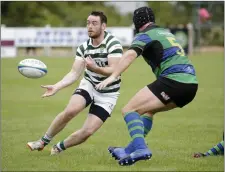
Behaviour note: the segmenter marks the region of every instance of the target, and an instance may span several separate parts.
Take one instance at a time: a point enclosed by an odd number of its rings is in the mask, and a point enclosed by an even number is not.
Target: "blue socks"
[[[144,128],[144,137],[146,137],[149,132],[152,128],[152,118],[148,116],[141,116],[142,122],[143,120]]]
[[[152,126],[153,122],[151,117],[147,116],[144,116],[144,115],[140,117],[143,123],[144,127],[144,137],[146,137],[149,132],[152,128]],[[134,150],[134,146],[133,148],[132,140],[126,148],[125,147],[125,152],[129,154],[133,152]]]
[[[127,113],[124,117],[124,119],[128,128],[129,133],[132,139],[132,147],[135,149],[143,149],[147,148],[144,138],[144,124],[140,116],[137,112],[129,112],[131,113]]]
[[[210,156],[214,155],[223,154],[224,152],[224,141],[222,141],[215,146],[209,150],[205,153],[203,154],[206,156]]]

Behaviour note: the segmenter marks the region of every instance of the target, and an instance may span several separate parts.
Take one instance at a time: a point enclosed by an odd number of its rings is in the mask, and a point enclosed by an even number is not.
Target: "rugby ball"
[[[47,73],[47,66],[42,61],[35,59],[25,59],[21,61],[20,61],[18,65],[18,69],[20,73],[24,76],[28,78],[40,78],[46,75]]]

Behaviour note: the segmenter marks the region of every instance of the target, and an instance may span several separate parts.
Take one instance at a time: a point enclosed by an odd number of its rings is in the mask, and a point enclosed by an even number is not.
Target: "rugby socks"
[[[144,127],[144,137],[146,137],[149,132],[152,128],[153,121],[152,117],[146,116],[148,115],[144,115],[140,117],[143,123]],[[134,149],[133,146],[132,142],[130,142],[128,146],[125,148],[125,152],[129,153],[128,154],[132,153]]]
[[[152,117],[146,116],[141,116],[141,120],[143,121],[144,127],[144,137],[146,137],[149,132],[152,128],[153,120],[152,122]]]
[[[49,144],[52,139],[53,138],[48,135],[47,136],[47,132],[41,139],[42,142],[43,140],[44,146],[45,146]]]
[[[147,148],[144,138],[144,125],[142,120],[141,119],[140,115],[136,112],[128,112],[124,117],[124,119],[128,128],[129,133],[132,139],[132,145],[135,150],[139,149],[143,149]]]
[[[66,150],[65,146],[64,145],[64,141],[60,141],[62,142],[58,142],[56,145],[59,150],[62,151]]]
[[[224,141],[222,141],[215,146],[209,150],[205,153],[203,154],[206,156],[210,156],[214,155],[223,154],[224,152]]]

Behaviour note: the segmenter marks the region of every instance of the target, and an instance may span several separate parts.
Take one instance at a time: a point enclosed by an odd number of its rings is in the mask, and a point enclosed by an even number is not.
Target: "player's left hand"
[[[86,64],[86,68],[90,70],[95,71],[96,67],[97,69],[97,64],[95,62],[91,57],[92,56],[89,56],[85,58]]]
[[[103,81],[101,83],[97,84],[95,88],[98,90],[102,90],[104,88],[108,85],[115,81],[116,78],[113,76],[111,76],[109,77]]]

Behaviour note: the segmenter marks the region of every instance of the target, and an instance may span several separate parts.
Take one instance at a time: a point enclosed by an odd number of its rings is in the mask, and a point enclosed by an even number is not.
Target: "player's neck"
[[[105,33],[106,32],[102,32],[100,36],[98,38],[92,39],[92,44],[93,46],[97,46],[101,44],[104,39]]]
[[[149,26],[153,24],[154,23],[150,22],[148,23],[147,23],[140,28],[139,31],[143,31],[145,29]]]

